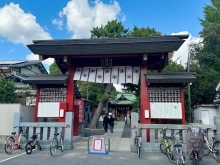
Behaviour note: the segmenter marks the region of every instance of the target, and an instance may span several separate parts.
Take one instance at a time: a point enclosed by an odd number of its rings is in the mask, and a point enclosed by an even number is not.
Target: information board
[[[164,119],[182,119],[182,108],[181,103],[150,103],[150,108],[151,118]]]
[[[55,103],[57,102],[53,103],[43,102],[39,102],[38,105],[38,115],[36,116],[41,117],[59,117],[59,112],[60,106],[59,108],[60,103]]]

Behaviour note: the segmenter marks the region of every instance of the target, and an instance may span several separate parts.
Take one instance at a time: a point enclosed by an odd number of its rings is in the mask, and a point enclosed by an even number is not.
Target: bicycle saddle
[[[13,135],[14,135],[17,133],[15,132],[10,133]]]
[[[183,147],[181,146],[183,145],[178,143],[173,146],[174,147]]]
[[[59,133],[54,133],[55,136],[59,135]]]
[[[174,137],[170,136],[165,136],[165,139],[172,139]]]

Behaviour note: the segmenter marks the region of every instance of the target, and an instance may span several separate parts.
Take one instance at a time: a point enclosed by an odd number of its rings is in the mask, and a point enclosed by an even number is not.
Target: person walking
[[[110,120],[108,116],[108,113],[106,113],[105,117],[103,119],[103,126],[105,130],[106,133],[108,131],[108,127],[109,121]]]
[[[124,121],[125,119],[125,123],[127,126],[127,116],[125,114]]]
[[[109,120],[110,130],[111,133],[113,133],[114,125],[115,118],[114,120],[113,116],[111,116]]]

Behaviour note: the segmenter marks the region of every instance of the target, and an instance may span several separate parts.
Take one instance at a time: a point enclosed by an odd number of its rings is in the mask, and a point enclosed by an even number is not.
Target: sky
[[[33,55],[26,45],[31,44],[33,40],[56,39],[74,39],[89,38],[92,27],[104,25],[109,21],[117,19],[122,22],[125,28],[133,29],[134,25],[138,27],[149,27],[154,28],[166,35],[183,34],[189,34],[189,37],[179,50],[174,53],[173,60],[184,65],[186,64],[188,56],[188,47],[189,43],[202,41],[198,33],[203,29],[199,22],[198,18],[203,18],[203,7],[206,5],[210,5],[210,0],[54,0],[56,1],[48,0],[43,1],[37,0],[0,0],[0,61],[5,60],[38,60],[38,55]],[[42,62],[47,70],[54,59],[48,59]]]

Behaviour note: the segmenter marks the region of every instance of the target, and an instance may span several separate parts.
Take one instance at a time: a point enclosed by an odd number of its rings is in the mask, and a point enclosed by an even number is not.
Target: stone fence
[[[40,141],[42,148],[49,148],[50,142],[53,138],[54,137],[54,133],[62,133],[64,136],[64,149],[73,149],[73,135],[72,137],[73,131],[73,126],[72,128],[73,122],[73,113],[71,112],[66,112],[66,121],[62,123],[54,122],[22,122],[23,120],[23,114],[20,112],[16,112],[14,115],[13,132],[16,132],[16,134],[20,133],[23,128],[23,132],[26,133],[28,140],[33,134],[40,133],[38,136],[38,137]]]
[[[183,149],[186,153],[186,139],[187,129],[190,127],[198,127],[202,129],[203,130],[207,128],[211,128],[208,132],[207,136],[209,141],[211,142],[212,141],[212,137],[215,136],[219,141],[219,135],[216,135],[217,131],[217,127],[214,125],[192,124],[194,123],[186,124],[187,125],[168,124],[139,124],[138,122],[138,118],[137,113],[131,113],[131,127],[132,131],[131,142],[131,150],[134,150],[134,143],[135,131],[140,130],[137,132],[142,138],[142,150],[145,152],[160,152],[160,147],[159,147],[162,140],[162,134],[160,134],[160,133],[162,129],[166,129],[166,136],[170,136],[177,135],[174,137],[176,138],[176,142],[180,142],[183,146]],[[176,135],[177,131],[178,132],[182,132],[180,133]],[[137,129],[132,129],[132,128],[136,128]]]

